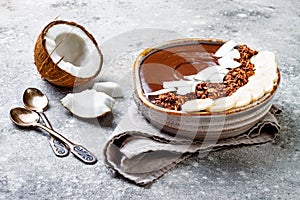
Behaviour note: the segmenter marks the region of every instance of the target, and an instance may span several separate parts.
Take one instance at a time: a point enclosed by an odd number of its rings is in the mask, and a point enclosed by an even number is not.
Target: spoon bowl
[[[19,126],[26,127],[28,127],[33,126],[37,124],[40,118],[38,114],[32,111],[25,108],[18,107],[10,110],[10,117],[13,122]]]
[[[93,164],[97,162],[97,160],[95,156],[89,151],[84,147],[81,145],[76,144],[72,142],[63,136],[52,129],[39,123],[40,115],[35,112],[25,108],[17,107],[10,110],[10,118],[13,122],[19,126],[24,127],[38,127],[43,129],[49,133],[52,137],[56,137],[57,138],[65,144],[66,144],[72,153],[79,159],[87,164]]]
[[[35,88],[27,88],[24,93],[23,96],[23,103],[26,108],[32,111],[35,111],[41,118],[44,123],[48,128],[52,129],[52,126],[49,121],[45,114],[43,112],[47,109],[49,101],[46,95],[42,93],[39,89]],[[52,149],[55,154],[60,157],[63,157],[68,155],[69,151],[65,144],[61,141],[54,137],[50,135],[49,142]]]
[[[39,90],[35,88],[27,88],[24,93],[23,96],[23,100],[25,107],[31,110],[39,112],[42,112],[47,108],[48,104],[48,98]]]

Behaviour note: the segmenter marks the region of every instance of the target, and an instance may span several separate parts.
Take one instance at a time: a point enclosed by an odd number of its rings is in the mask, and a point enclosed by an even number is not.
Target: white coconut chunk
[[[85,90],[79,93],[70,93],[65,96],[61,101],[62,105],[75,115],[79,117],[86,118],[94,118],[102,116],[110,112],[115,102],[113,98],[102,92],[97,92],[97,91],[93,89],[91,90]]]
[[[182,106],[182,108],[181,106],[183,112],[194,112],[198,111],[205,110],[211,106],[213,105],[214,101],[212,99],[208,98],[204,99],[196,99],[185,102]]]
[[[193,92],[194,91],[193,87],[194,89],[193,85],[189,85],[189,86],[178,87],[177,90],[176,94],[177,93],[179,95],[183,95]]]
[[[98,82],[93,85],[93,89],[94,89],[99,92],[103,92],[108,95],[115,98],[123,97],[124,95],[120,85],[118,83],[112,82]]]
[[[190,81],[194,81],[195,79],[195,75],[190,75],[188,76],[184,76],[183,78]]]
[[[234,98],[235,102],[236,102],[235,107],[241,107],[247,105],[252,101],[252,97],[250,92],[244,87],[239,88],[235,93],[233,93],[231,97]]]
[[[148,93],[146,93],[146,96],[151,96],[163,94],[170,92],[176,91],[176,88],[172,87],[174,88],[171,88],[163,89]]]
[[[163,88],[167,89],[169,88],[180,87],[184,87],[192,85],[192,82],[191,81],[187,81],[182,80],[178,81],[171,81],[163,82]]]
[[[240,54],[238,50],[235,49],[231,51],[223,57],[219,59],[218,60],[219,65],[220,65],[227,68],[235,68],[240,66],[241,64],[233,59],[238,58],[240,58]]]
[[[203,81],[217,82],[222,82],[224,77],[228,72],[229,70],[222,66],[214,65],[216,66],[211,66],[206,68],[195,75],[194,79],[196,80]]]
[[[58,63],[58,67],[74,76],[82,78],[87,78],[91,77],[95,75],[99,72],[100,65],[102,61],[97,48],[92,41],[84,31],[77,27],[66,24],[58,24],[51,27],[47,32],[45,36],[46,42],[46,47],[47,51],[54,63]]]
[[[237,43],[232,40],[230,40],[226,42],[215,52],[214,56],[215,55],[217,57],[223,57],[231,51],[237,44]]]
[[[230,96],[226,97],[224,97],[214,100],[214,104],[210,107],[209,106],[208,111],[213,112],[219,112],[227,110],[233,108],[235,105],[235,99]]]
[[[223,81],[225,74],[220,74],[222,73],[218,74],[213,74],[207,81],[215,83],[219,83]]]

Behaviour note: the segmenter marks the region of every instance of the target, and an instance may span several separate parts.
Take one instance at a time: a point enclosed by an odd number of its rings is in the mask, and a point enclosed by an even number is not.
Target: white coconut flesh
[[[85,90],[79,93],[70,93],[65,96],[61,101],[62,105],[75,115],[84,118],[94,118],[102,116],[110,112],[115,102],[113,98],[102,92],[97,92],[97,91],[93,89],[91,90]]]
[[[63,70],[76,77],[87,78],[95,76],[99,71],[100,66],[101,62],[101,57],[96,46],[86,33],[78,27],[66,24],[57,24],[49,28],[45,36],[46,44],[46,49],[51,58],[54,63],[58,63],[58,67]]]
[[[124,96],[120,85],[116,83],[112,82],[97,82],[99,83],[94,83],[93,88],[94,89],[99,92],[102,92],[110,96],[115,98],[119,98]]]

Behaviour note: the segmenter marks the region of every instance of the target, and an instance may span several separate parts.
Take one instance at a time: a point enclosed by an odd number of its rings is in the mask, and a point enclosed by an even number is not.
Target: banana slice
[[[278,77],[277,73],[269,72],[271,73],[265,73],[257,74],[253,76],[249,77],[249,81],[246,86],[247,86],[249,89],[253,87],[253,89],[255,88],[259,88],[263,89],[264,93],[268,93],[272,91],[274,86],[274,82]]]
[[[260,83],[268,81],[276,82],[278,80],[278,76],[277,71],[270,70],[264,69],[256,69],[255,71],[255,75],[254,75],[250,77],[249,78],[249,83],[252,80],[254,80],[254,82],[260,82]]]
[[[231,51],[237,44],[237,43],[232,40],[230,40],[226,42],[215,52],[215,56],[218,57],[223,57]]]
[[[214,100],[214,104],[210,107],[209,106],[208,111],[213,112],[219,112],[227,110],[233,108],[235,105],[235,99],[230,96],[228,97],[224,97]]]
[[[267,79],[264,83],[264,92],[267,93],[271,92],[273,90],[274,84],[273,80],[268,79],[268,81]]]
[[[254,65],[258,64],[259,66],[259,64],[264,65],[268,64],[269,62],[273,62],[277,61],[275,59],[275,54],[273,52],[267,51],[259,51],[257,55],[253,56],[251,59],[251,63],[256,64]]]
[[[232,94],[232,98],[234,98],[236,103],[235,106],[236,108],[241,107],[247,105],[252,101],[252,97],[250,92],[244,87],[240,87],[242,88],[239,88],[236,92]]]
[[[261,83],[259,82],[249,81],[244,87],[246,88],[251,95],[252,99],[252,101],[255,101],[262,97],[264,94],[264,88],[263,88]]]
[[[259,87],[253,88],[248,92],[250,92],[252,97],[252,101],[255,101],[261,98],[264,94],[264,90],[263,88],[258,86]]]
[[[207,98],[205,99],[196,99],[185,102],[182,106],[182,111],[187,112],[194,112],[198,111],[205,110],[214,104],[214,100],[210,99],[211,98]]]

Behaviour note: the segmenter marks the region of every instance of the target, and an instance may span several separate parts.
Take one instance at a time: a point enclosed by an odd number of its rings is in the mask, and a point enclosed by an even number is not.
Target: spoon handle
[[[39,113],[40,116],[44,122],[46,126],[47,127],[51,129],[53,129],[51,123],[50,122],[44,113],[40,112]]]
[[[52,149],[56,156],[63,157],[67,156],[69,153],[69,151],[65,144],[60,140],[56,138],[51,135],[50,136],[49,142]],[[49,129],[53,129],[51,124],[48,119],[44,113],[38,112],[40,113],[38,113],[44,122],[47,128],[48,127]]]
[[[43,129],[53,136],[57,138],[69,146],[70,150],[76,157],[82,161],[87,164],[95,164],[97,161],[97,159],[91,152],[81,145],[75,144],[60,134],[55,131],[54,130],[42,125],[38,123],[35,125]]]

